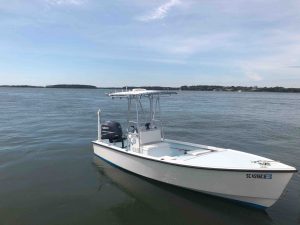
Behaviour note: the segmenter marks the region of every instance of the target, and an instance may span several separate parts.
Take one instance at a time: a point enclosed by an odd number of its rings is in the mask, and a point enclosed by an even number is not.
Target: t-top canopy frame
[[[109,96],[115,98],[113,97],[118,97],[122,98],[132,96],[142,96],[159,95],[166,95],[177,94],[177,92],[173,91],[169,91],[153,90],[149,90],[140,88],[136,88],[129,91],[125,91],[119,92],[110,93],[108,94]]]
[[[157,128],[159,125],[161,132],[161,138],[164,138],[163,128],[161,118],[160,95],[166,95],[177,94],[177,92],[173,91],[145,90],[147,89],[132,89],[134,90],[118,92],[107,94],[113,98],[126,98],[128,101],[127,127],[127,134],[134,132],[139,136],[139,132],[144,126],[141,125],[141,121],[140,114],[142,114],[149,118],[148,123],[148,127]],[[142,98],[149,99],[149,116],[146,116],[142,104]],[[131,120],[131,112],[132,108],[135,108],[136,114],[136,120]],[[134,128],[135,126],[135,131],[129,131],[133,124]]]

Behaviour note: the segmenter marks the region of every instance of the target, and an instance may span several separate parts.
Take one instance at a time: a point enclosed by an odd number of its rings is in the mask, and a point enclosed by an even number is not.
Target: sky
[[[0,0],[0,84],[17,85],[88,84],[102,87],[152,85],[168,86],[195,85],[227,85],[300,87],[300,0],[294,0],[137,0],[112,0],[108,1],[90,0]]]

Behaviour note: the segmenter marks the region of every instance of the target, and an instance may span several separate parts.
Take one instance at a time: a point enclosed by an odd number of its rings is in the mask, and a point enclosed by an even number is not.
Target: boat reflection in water
[[[94,157],[93,161],[96,166],[100,176],[99,179],[100,182],[99,191],[102,191],[103,187],[107,185],[112,189],[117,189],[128,197],[123,199],[125,200],[111,206],[110,211],[117,216],[119,220],[126,224],[188,224],[207,225],[212,224],[216,225],[220,224],[224,225],[241,224],[245,225],[249,224],[264,225],[273,224],[268,214],[264,211],[253,208],[245,207],[223,199],[180,188],[139,176],[111,165],[98,157]]]

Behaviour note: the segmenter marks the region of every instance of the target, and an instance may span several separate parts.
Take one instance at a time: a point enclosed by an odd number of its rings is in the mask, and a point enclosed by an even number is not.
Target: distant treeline
[[[140,87],[132,86],[126,86],[128,87],[123,87],[120,89],[127,90],[125,89],[131,90],[135,88],[140,88],[152,90],[178,90],[181,88],[175,87],[170,87],[154,86],[138,86]]]
[[[96,89],[97,87],[92,85],[88,85],[72,84],[57,84],[59,85],[54,85],[40,86],[24,85],[0,85],[0,87],[9,87],[26,88],[71,88],[92,89]]]
[[[197,91],[219,91],[242,92],[283,92],[296,93],[300,93],[300,88],[295,88],[273,87],[262,87],[252,86],[248,87],[244,86],[231,86],[209,85],[198,85],[188,86],[174,87],[152,86],[142,86],[112,87],[98,87],[91,85],[69,84],[58,84],[56,85],[41,86],[21,85],[0,85],[0,87],[10,87],[33,88],[68,88],[91,89],[100,89],[127,90],[125,89],[130,90],[136,88],[141,88],[155,90],[168,90]]]
[[[95,89],[98,87],[91,85],[87,85],[71,84],[58,84],[56,85],[49,85],[44,87],[49,88],[75,88],[90,89]]]
[[[226,86],[206,85],[196,85],[194,86],[182,86],[181,85],[180,90],[191,91],[223,91],[242,92],[300,92],[300,88],[294,88],[274,87],[261,87],[253,86],[255,87],[236,86]]]
[[[25,88],[43,88],[43,86],[39,86],[25,85],[0,85],[0,87],[10,87]]]

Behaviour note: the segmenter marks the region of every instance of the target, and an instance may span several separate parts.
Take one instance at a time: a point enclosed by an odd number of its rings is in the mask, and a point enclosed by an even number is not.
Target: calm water
[[[123,119],[125,111],[125,102],[120,100],[112,100],[104,95],[103,90],[0,88],[0,225],[71,224],[101,224],[105,225],[116,224],[162,224],[233,225],[300,224],[300,173],[294,175],[285,192],[274,206],[265,211],[261,211],[237,205],[227,201],[141,178],[111,166],[93,155],[91,141],[96,138],[97,121],[96,112],[101,106],[104,119]],[[180,92],[179,95],[163,99],[162,106],[166,135],[169,138],[216,146],[236,149],[272,158],[296,167],[300,170],[300,94],[269,93]]]

